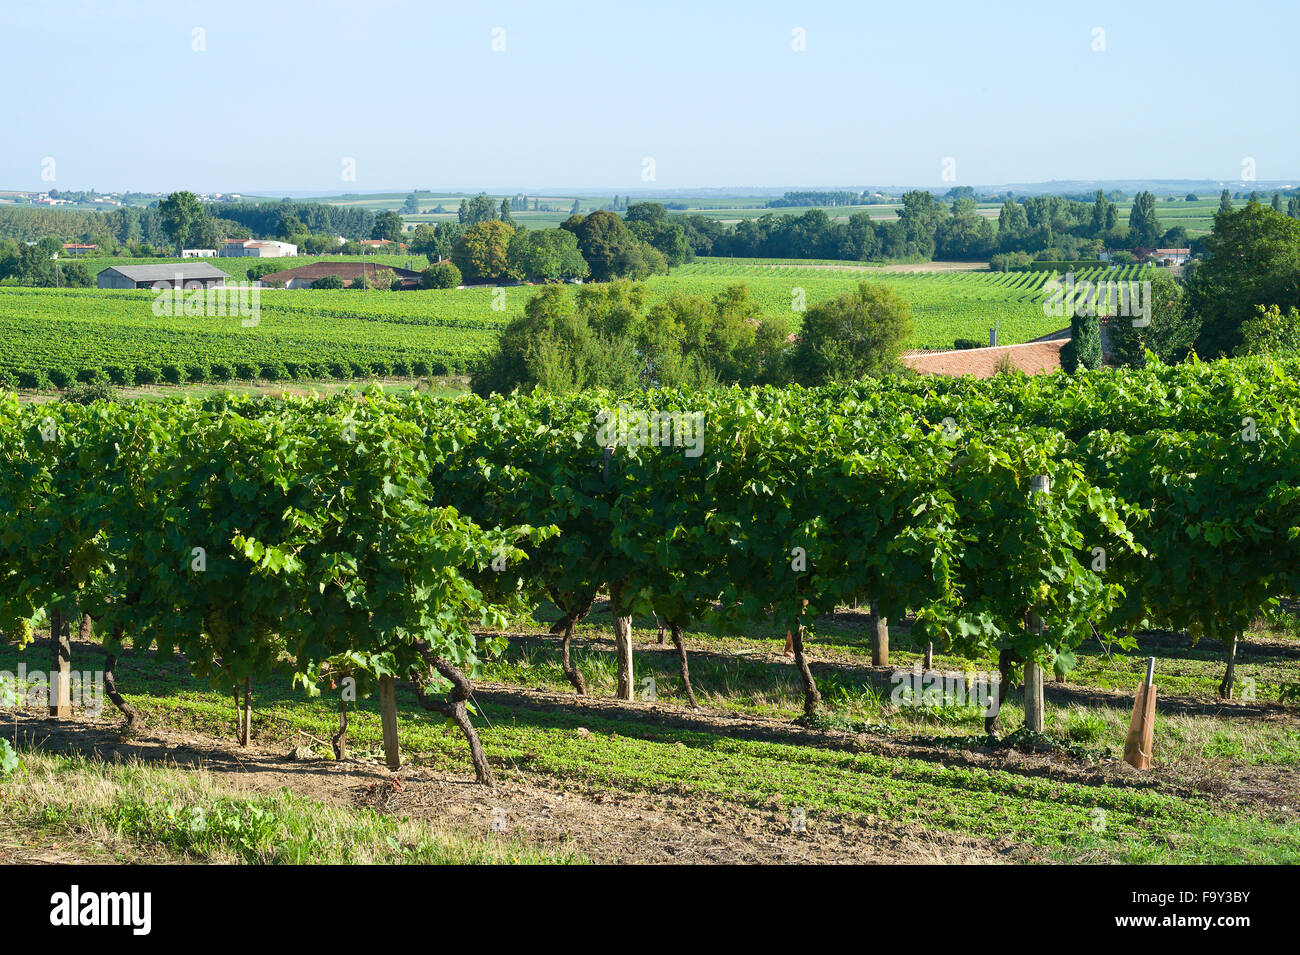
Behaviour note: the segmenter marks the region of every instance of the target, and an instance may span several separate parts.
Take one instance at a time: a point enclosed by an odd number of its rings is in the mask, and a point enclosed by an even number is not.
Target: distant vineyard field
[[[410,292],[360,291],[261,290],[259,323],[246,328],[239,317],[155,316],[154,293],[83,289],[0,288],[0,386],[60,389],[81,380],[137,384],[266,379],[330,379],[462,373],[493,346],[496,330],[522,310],[534,290],[526,286],[505,286],[501,295],[486,287]],[[647,283],[651,304],[677,294],[709,297],[734,284],[746,284],[766,315],[787,314],[793,331],[799,328],[802,311],[867,281],[885,283],[913,304],[914,326],[909,348],[951,348],[956,339],[986,340],[989,328],[997,324],[1003,344],[1022,342],[1056,331],[1065,323],[1043,313],[1043,287],[1051,273],[899,273],[816,270],[770,260],[766,265],[707,260],[675,269],[671,275],[652,277]],[[1137,268],[1083,271],[1076,279],[1133,279],[1141,274]],[[217,259],[219,265],[251,263],[252,259]]]

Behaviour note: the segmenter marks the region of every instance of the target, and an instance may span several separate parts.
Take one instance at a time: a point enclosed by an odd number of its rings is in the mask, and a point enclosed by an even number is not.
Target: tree
[[[425,288],[432,289],[447,289],[459,287],[463,281],[461,272],[457,266],[450,262],[440,262],[429,265],[422,273]]]
[[[1029,230],[1028,218],[1024,207],[1009,196],[1004,202],[999,214],[997,241],[999,250],[1004,252],[1027,251],[1024,246]]]
[[[206,215],[197,197],[190,191],[182,191],[170,194],[159,203],[158,210],[164,230],[175,246],[178,252],[186,246],[192,229]]]
[[[1101,367],[1102,353],[1099,318],[1090,310],[1083,314],[1076,313],[1071,320],[1071,338],[1061,350],[1060,355],[1062,366],[1067,372],[1073,373],[1080,369],[1094,370]]]
[[[1300,219],[1300,194],[1291,196],[1288,200],[1287,209],[1287,215],[1291,218],[1296,219]]]
[[[1141,316],[1116,315],[1108,323],[1108,350],[1115,364],[1126,367],[1141,368],[1147,365],[1146,352],[1151,351],[1162,363],[1171,364],[1184,360],[1193,350],[1200,327],[1199,319],[1188,307],[1185,293],[1181,285],[1163,272],[1157,272],[1150,280],[1145,293],[1148,324],[1144,326],[1135,325]]]
[[[856,380],[865,376],[879,374],[893,365],[912,326],[911,307],[902,297],[885,286],[862,283],[856,289],[808,309],[791,362],[795,375],[806,384]]]
[[[1221,193],[1218,214],[1224,214],[1232,211],[1233,207],[1231,194],[1229,190],[1225,188]]]
[[[458,214],[460,224],[470,226],[497,219],[497,206],[487,194],[479,193],[468,201],[462,200]]]
[[[1202,356],[1215,357],[1231,353],[1242,343],[1241,325],[1256,315],[1258,306],[1277,306],[1283,310],[1300,305],[1300,221],[1282,215],[1254,202],[1241,209],[1217,215],[1212,233],[1202,241],[1208,258],[1196,262],[1189,272],[1187,282],[1189,305],[1202,323],[1196,349]]]
[[[1235,352],[1240,355],[1255,355],[1264,354],[1276,356],[1300,354],[1300,310],[1294,307],[1284,314],[1275,304],[1267,307],[1259,306],[1257,316],[1245,322],[1242,327],[1242,343]]]
[[[513,227],[517,226],[511,215],[511,206],[509,198],[503,198],[501,202],[499,217],[501,221]]]
[[[509,267],[508,254],[509,242],[515,230],[506,223],[494,219],[480,222],[467,230],[452,252],[452,259],[463,275],[471,281],[487,281],[499,279],[506,275]]]
[[[1283,211],[1281,192],[1274,192],[1271,203],[1271,207],[1273,211],[1280,213]]]
[[[574,228],[582,255],[589,265],[592,278],[597,281],[605,281],[632,273],[644,264],[637,252],[637,240],[617,214],[603,210],[597,210],[584,217]]]
[[[1185,201],[1190,202],[1195,202],[1199,201],[1197,195],[1193,193],[1188,193],[1185,197]]]
[[[388,240],[396,243],[401,241],[404,231],[404,220],[400,214],[391,210],[385,210],[376,216],[375,223],[370,235],[372,239]]]
[[[665,207],[660,203],[642,202],[628,205],[625,221],[633,235],[652,246],[662,253],[670,267],[684,263],[691,254],[691,248],[682,225],[668,216]]]
[[[314,290],[336,290],[344,288],[345,283],[339,275],[329,274],[313,281],[311,288]]]
[[[1128,241],[1131,248],[1154,248],[1162,231],[1156,212],[1156,201],[1154,195],[1147,190],[1137,194],[1130,209]]]
[[[299,217],[291,211],[284,211],[280,216],[277,222],[275,233],[276,237],[283,240],[288,240],[306,234],[308,230]],[[199,245],[198,247],[207,248],[207,245]]]
[[[419,213],[419,208],[417,196],[412,192],[404,200],[401,212],[406,215],[412,215]]]
[[[577,237],[571,231],[555,229],[517,231],[510,239],[507,254],[509,274],[514,278],[551,282],[574,278],[585,278],[590,270],[579,249]]]
[[[575,199],[571,207],[571,216],[576,216],[581,214],[579,200]]]

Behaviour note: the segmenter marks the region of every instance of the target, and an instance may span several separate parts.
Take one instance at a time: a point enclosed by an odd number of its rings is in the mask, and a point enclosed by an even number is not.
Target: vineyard
[[[369,394],[286,400],[231,398],[93,406],[0,404],[1,631],[23,646],[46,618],[56,631],[82,616],[108,649],[107,677],[128,652],[141,685],[110,684],[128,718],[213,720],[184,701],[206,683],[250,742],[255,700],[346,757],[350,732],[375,739],[373,695],[401,689],[407,754],[464,773],[466,762],[438,728],[454,724],[480,782],[509,786],[516,774],[665,795],[691,793],[709,805],[833,820],[917,821],[962,838],[1013,841],[1044,858],[1215,861],[1300,860],[1300,824],[1273,806],[1244,808],[1179,782],[1149,786],[1113,769],[1114,758],[1042,734],[1075,724],[1028,712],[1030,688],[1045,673],[1086,690],[1103,664],[1120,676],[1157,631],[1169,657],[1203,661],[1180,669],[1182,713],[1196,714],[1216,668],[1220,698],[1246,697],[1278,723],[1265,759],[1294,768],[1300,737],[1284,707],[1297,695],[1294,647],[1275,651],[1284,665],[1240,675],[1237,650],[1261,615],[1291,606],[1300,588],[1300,389],[1297,366],[1250,360],[1070,377],[886,380],[835,388],[445,400]],[[937,736],[852,716],[890,664],[996,669],[991,715],[932,699],[923,711],[958,732]],[[657,620],[664,645],[648,669],[657,690],[645,715],[627,619]],[[794,661],[784,674],[737,653],[747,640],[789,633]],[[613,655],[583,636],[603,612],[614,629]],[[1016,746],[1053,754],[1050,771],[1015,764]],[[836,619],[853,606],[871,608],[866,632],[847,631]],[[150,679],[198,681],[151,701]],[[385,758],[396,767],[396,723],[384,728]],[[573,705],[609,688],[620,706]],[[710,707],[718,702],[752,718],[731,724]],[[541,633],[510,640],[536,614]],[[753,722],[773,708],[782,720]]]
[[[83,289],[0,288],[0,385],[25,389],[65,388],[80,381],[140,385],[262,380],[281,381],[460,374],[493,346],[495,331],[521,311],[533,289],[516,286],[497,290],[486,287],[401,293],[303,290],[261,290],[258,323],[249,327],[231,306],[226,315],[155,315],[154,293]],[[1060,329],[1063,320],[1043,313],[1044,284],[1053,277],[1047,272],[899,274],[871,272],[870,281],[886,283],[913,304],[915,329],[910,347],[949,349],[958,337],[986,341],[990,327],[999,326],[1000,342],[1013,345]],[[816,271],[789,265],[743,265],[704,261],[648,280],[650,305],[677,294],[709,297],[738,282],[747,285],[765,314],[786,314],[796,329],[802,310],[855,287],[864,273]],[[1135,267],[1111,270],[1091,269],[1075,277],[1078,281],[1132,281],[1144,274]]]

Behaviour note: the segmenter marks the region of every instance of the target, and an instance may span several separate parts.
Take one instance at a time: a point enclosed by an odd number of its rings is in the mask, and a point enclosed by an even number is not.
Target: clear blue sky
[[[6,84],[0,188],[175,189],[261,192],[600,188],[611,191],[716,186],[944,185],[942,160],[955,159],[956,184],[995,184],[1055,179],[1190,178],[1240,179],[1243,157],[1252,157],[1260,180],[1300,179],[1300,133],[1295,110],[1300,5],[1291,0],[1254,2],[801,2],[531,2],[468,4],[358,0],[347,3],[225,0],[119,3],[5,1],[0,53]],[[55,183],[40,180],[44,157],[55,159]],[[355,159],[356,182],[341,179],[343,158]],[[643,158],[655,159],[655,182],[642,181]],[[795,28],[805,31],[806,51],[792,50]],[[504,29],[505,51],[493,51],[493,29]],[[1105,51],[1093,52],[1096,27],[1104,29]],[[201,28],[206,49],[195,52],[195,28]]]

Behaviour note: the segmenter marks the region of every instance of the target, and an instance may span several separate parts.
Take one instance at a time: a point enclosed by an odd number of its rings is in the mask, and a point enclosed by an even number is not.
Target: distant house
[[[216,249],[182,249],[181,254],[182,258],[200,258],[213,257],[217,255]]]
[[[1157,249],[1152,253],[1152,257],[1162,262],[1167,262],[1172,265],[1182,265],[1189,261],[1191,257],[1191,252],[1190,248],[1172,248],[1168,249]]]
[[[423,278],[421,272],[369,262],[342,261],[333,263],[323,262],[308,264],[265,275],[260,278],[261,285],[295,289],[310,288],[315,281],[330,275],[338,276],[347,285],[353,285],[361,276],[363,268],[368,276],[373,276],[377,270],[387,270],[401,281],[402,291],[423,288]]]
[[[117,266],[104,269],[97,274],[97,287],[104,289],[158,289],[178,287],[223,287],[227,277],[226,273],[206,263],[188,264],[168,264],[133,266]]]
[[[62,247],[64,252],[74,256],[81,256],[97,250],[98,248],[97,244],[64,243]]]
[[[227,239],[223,243],[219,253],[220,257],[271,257],[294,256],[298,254],[298,247],[290,243],[274,240],[234,239]]]

